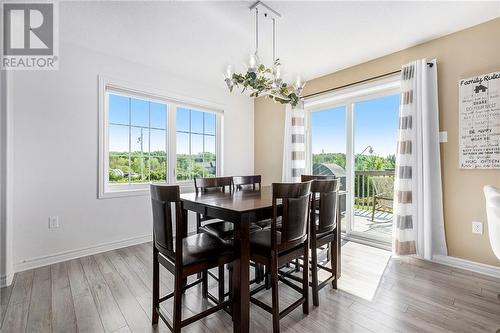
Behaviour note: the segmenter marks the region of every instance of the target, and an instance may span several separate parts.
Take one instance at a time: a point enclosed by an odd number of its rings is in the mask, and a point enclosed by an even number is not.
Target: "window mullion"
[[[129,96],[128,101],[128,128],[129,132],[128,137],[128,170],[128,183],[130,186],[131,182],[131,128],[132,130],[131,123],[131,99]]]

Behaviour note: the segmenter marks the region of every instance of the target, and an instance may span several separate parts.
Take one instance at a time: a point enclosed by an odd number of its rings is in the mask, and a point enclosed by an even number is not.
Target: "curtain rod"
[[[401,72],[401,70],[397,70],[395,71],[383,74],[369,78],[354,82],[340,86],[328,89],[302,96],[302,98],[307,98],[322,94],[333,91],[345,88],[370,81],[388,76],[396,74]],[[429,62],[428,61],[427,65],[432,68],[434,64],[435,63]]]

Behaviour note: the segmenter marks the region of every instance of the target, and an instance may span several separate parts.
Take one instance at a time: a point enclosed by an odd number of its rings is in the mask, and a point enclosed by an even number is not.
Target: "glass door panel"
[[[349,182],[348,175],[346,171],[346,139],[347,135],[346,126],[346,106],[340,106],[312,112],[310,118],[311,126],[311,149],[312,157],[311,170],[314,175],[334,175],[340,178],[341,184],[340,190],[346,190],[346,186]],[[346,215],[348,199],[345,195],[340,197],[341,219],[341,226],[342,232],[346,232],[348,224],[347,218],[349,214]]]
[[[399,103],[399,94],[386,96],[353,103],[353,138],[354,172],[353,192],[354,196],[352,220],[351,227],[352,233],[362,237],[385,242],[390,242],[391,238],[393,218],[392,209],[396,144],[397,140]]]

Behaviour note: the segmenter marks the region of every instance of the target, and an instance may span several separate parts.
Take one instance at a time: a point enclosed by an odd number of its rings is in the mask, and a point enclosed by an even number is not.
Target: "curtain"
[[[292,108],[288,103],[286,109],[283,158],[282,181],[285,182],[299,182],[302,174],[305,172],[306,162],[306,149],[305,120],[306,122],[304,107],[301,100],[297,106]]]
[[[439,137],[437,79],[437,65],[435,60],[429,61],[422,59],[403,66],[401,73],[401,92],[395,178],[394,204],[393,249],[396,255],[408,255],[415,254],[431,261],[433,255],[447,255],[444,227],[442,197],[440,156]]]

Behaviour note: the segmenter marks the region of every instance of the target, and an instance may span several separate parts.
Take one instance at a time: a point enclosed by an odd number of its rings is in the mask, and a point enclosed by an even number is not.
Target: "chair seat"
[[[271,227],[272,219],[265,219],[267,220],[262,220],[254,223],[263,229],[268,228],[270,229]],[[277,219],[277,228],[278,230],[282,229],[281,215]]]
[[[233,247],[229,244],[224,242],[214,235],[207,233],[200,233],[184,238],[182,243],[183,249],[183,254],[182,258],[183,262],[183,266],[185,266],[212,261],[215,256],[220,257],[234,254]],[[166,255],[173,261],[175,261],[175,257],[171,254]]]
[[[223,240],[227,241],[232,239],[234,234],[234,226],[233,222],[221,221],[205,224],[204,226],[200,227],[200,231],[203,233],[207,233],[215,236]],[[256,232],[261,230],[262,228],[254,224],[250,224],[250,233]]]
[[[250,235],[250,242],[251,252],[259,254],[266,256],[270,253],[271,249],[271,229],[267,228],[254,233]],[[281,233],[277,231],[277,242],[281,242]]]

